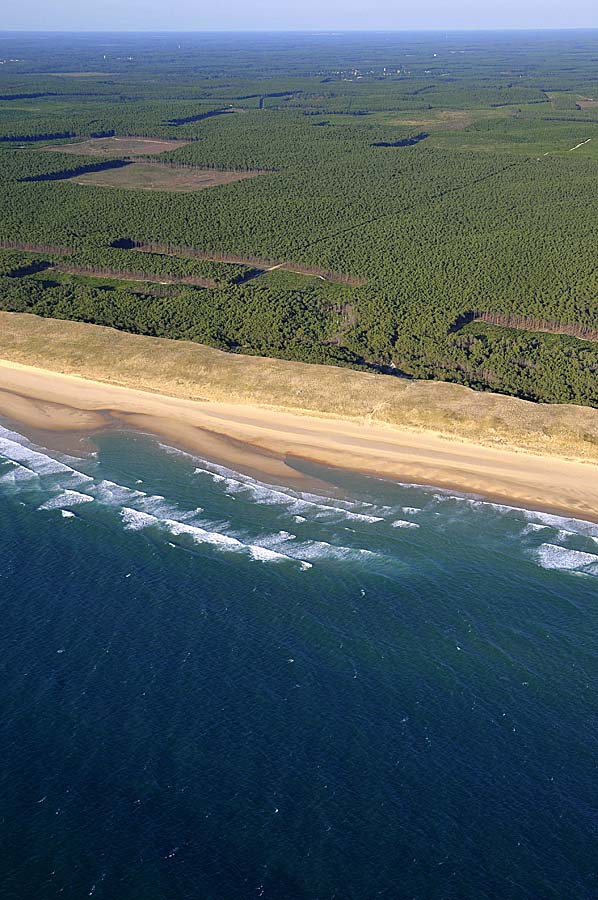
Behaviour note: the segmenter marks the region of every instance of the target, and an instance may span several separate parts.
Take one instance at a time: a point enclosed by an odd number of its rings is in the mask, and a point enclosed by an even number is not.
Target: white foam
[[[397,519],[390,524],[394,528],[419,528],[420,526],[419,524],[411,521]]]
[[[125,528],[132,531],[140,530],[147,527],[158,524],[159,520],[153,516],[131,508],[123,507],[120,512]]]
[[[134,497],[128,502],[135,502],[137,507],[140,507],[142,511],[161,519],[170,518],[175,518],[184,521],[195,518],[203,512],[202,507],[197,507],[189,511],[182,511],[174,504],[168,503],[162,495],[149,495],[138,498]]]
[[[93,502],[93,498],[87,494],[83,494],[79,492],[67,489],[60,494],[53,497],[44,502],[39,508],[41,510],[61,509],[89,502]]]
[[[531,511],[525,509],[504,504],[497,503],[471,496],[454,494],[443,491],[438,491],[433,494],[435,501],[442,502],[454,501],[468,506],[474,509],[482,509],[487,508],[503,514],[508,514],[513,512],[526,514]]]
[[[207,469],[196,467],[194,470],[194,474],[205,474],[209,476],[215,483],[225,482],[226,480],[225,476]]]
[[[343,546],[334,545],[324,541],[309,541],[296,545],[294,551],[304,559],[324,559],[347,560],[356,560],[368,557],[373,558],[377,558],[378,554],[368,550],[360,548],[351,548]],[[290,556],[293,551],[289,548],[287,552]]]
[[[422,510],[423,509],[414,507],[405,506],[401,508],[401,512],[405,514],[416,514],[422,511]]]
[[[579,533],[564,529],[560,529],[557,534],[557,540],[561,542],[565,542],[572,537],[579,537]]]
[[[276,550],[282,547],[287,551],[287,545],[297,540],[297,536],[296,535],[283,530],[279,531],[279,532],[261,537],[253,542],[261,547]]]
[[[548,526],[536,523],[530,522],[522,529],[521,535],[524,536],[528,534],[537,532],[546,529]]]
[[[130,508],[125,507],[120,511],[125,527],[129,530],[139,530],[149,527],[156,527],[167,530],[173,536],[188,536],[198,543],[212,545],[224,550],[248,553],[251,558],[258,561],[289,561],[295,558],[256,544],[245,544],[237,538],[221,532],[208,530],[198,525],[173,519],[160,519],[155,516]],[[306,565],[301,568],[310,567]]]
[[[52,457],[24,443],[25,439],[18,440],[19,435],[4,428],[0,427],[0,455],[13,462],[31,471],[37,476],[56,475],[76,476],[78,480],[91,481],[91,477],[80,472]]]
[[[292,558],[272,550],[268,548],[257,545],[242,545],[243,547],[247,546],[251,557],[256,560],[263,561],[272,561],[289,560]],[[305,565],[305,561],[301,560],[302,565]]]
[[[547,513],[530,511],[524,510],[527,519],[528,517],[532,523],[535,521],[543,525],[571,534],[582,535],[592,537],[598,537],[598,524],[579,519],[565,517]]]
[[[300,492],[299,494],[302,499],[315,504],[326,503],[330,502],[331,498],[325,497],[324,496],[308,492]],[[335,505],[335,508],[343,508],[350,511],[355,505],[355,501],[348,501],[336,498],[334,501]],[[371,508],[373,504],[363,501],[359,504],[363,507]]]
[[[248,552],[252,559],[263,561],[276,561],[289,560],[289,557],[268,547],[255,544],[245,544],[237,538],[220,532],[208,530],[200,526],[169,519],[164,519],[162,524],[174,535],[188,535],[199,543],[206,543],[237,551]]]
[[[194,473],[208,475],[216,483],[224,484],[226,493],[231,494],[248,493],[255,500],[263,505],[280,505],[286,507],[289,513],[299,515],[305,512],[310,512],[312,517],[329,519],[333,517],[338,517],[370,524],[383,521],[383,517],[355,511],[355,504],[340,500],[334,500],[313,494],[292,491],[278,486],[271,486],[210,463],[210,468],[197,467]],[[361,503],[362,507],[371,507],[369,503]],[[303,515],[300,520],[306,520]]]
[[[539,564],[546,569],[553,569],[580,573],[598,576],[598,555],[568,548],[548,543],[544,543],[536,549],[535,554]]]
[[[15,484],[21,482],[39,478],[38,474],[34,471],[10,460],[12,464],[12,468],[0,476],[0,483]]]
[[[344,515],[348,518],[366,523],[371,524],[383,521],[383,517],[352,512],[348,511],[344,511]]]
[[[433,495],[434,499],[439,502],[456,501],[467,505],[475,509],[488,508],[503,514],[511,514],[515,513],[524,517],[530,525],[537,525],[554,528],[555,530],[577,535],[582,535],[590,537],[598,537],[598,524],[581,519],[562,516],[494,502],[464,495],[456,495],[438,489]]]
[[[5,437],[0,437],[0,455],[12,461],[19,463],[39,475],[64,473],[68,474],[73,471],[70,467],[46,455]]]
[[[131,489],[108,480],[102,480],[94,485],[93,491],[94,495],[98,501],[107,505],[117,506],[121,506],[146,497],[147,495],[141,491]]]

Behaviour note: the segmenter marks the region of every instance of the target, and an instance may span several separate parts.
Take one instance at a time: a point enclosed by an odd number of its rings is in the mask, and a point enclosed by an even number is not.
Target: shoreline
[[[291,465],[295,459],[411,484],[453,490],[507,505],[598,522],[598,467],[595,463],[478,444],[461,437],[452,438],[429,431],[403,428],[383,422],[362,421],[287,411],[252,404],[190,399],[114,384],[0,358],[0,414],[21,426],[61,437],[88,436],[116,428],[149,433],[168,443],[264,481],[309,489],[314,482]]]

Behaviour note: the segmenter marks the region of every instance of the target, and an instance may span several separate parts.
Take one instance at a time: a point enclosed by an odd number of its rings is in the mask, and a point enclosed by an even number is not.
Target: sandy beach
[[[487,446],[458,434],[453,436],[419,428],[409,428],[370,417],[342,417],[266,407],[249,402],[191,399],[153,390],[141,390],[88,377],[85,362],[79,364],[86,377],[56,370],[60,364],[48,349],[46,366],[24,364],[8,357],[0,360],[0,414],[28,429],[59,434],[92,434],[105,428],[127,428],[150,433],[169,443],[272,482],[296,484],[302,476],[292,465],[296,458],[413,483],[445,487],[526,508],[552,511],[598,522],[598,466],[593,458],[568,458],[553,451],[543,455],[514,446]],[[12,343],[3,329],[0,356],[27,356],[24,337],[28,329],[62,328],[73,338],[90,333],[79,329],[92,329],[107,340],[113,335],[138,342],[155,340],[116,333],[106,329],[17,316],[11,317]],[[377,384],[396,380],[337,369],[334,375],[371,379]],[[596,410],[579,409],[585,428],[598,418]],[[145,382],[164,360],[149,355]],[[15,320],[20,320],[21,342],[14,340]],[[253,364],[274,362],[284,367],[302,365],[252,359]],[[32,362],[40,362],[40,350],[28,354]],[[115,379],[123,378],[114,355]],[[209,396],[211,386],[203,382],[202,391]],[[501,402],[522,403],[511,398],[499,398]],[[76,341],[70,344],[71,352],[77,353]]]

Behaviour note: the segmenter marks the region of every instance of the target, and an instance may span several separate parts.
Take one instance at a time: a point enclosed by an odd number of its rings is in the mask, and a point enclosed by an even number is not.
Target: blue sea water
[[[597,735],[598,615],[598,526],[481,502],[470,498],[312,467],[308,473],[329,481],[331,490],[315,495],[271,487],[129,432],[102,435],[95,454],[72,458],[36,445],[8,428],[0,428],[0,699],[1,897],[131,900],[369,900],[375,898],[430,900],[582,900],[598,897]]]

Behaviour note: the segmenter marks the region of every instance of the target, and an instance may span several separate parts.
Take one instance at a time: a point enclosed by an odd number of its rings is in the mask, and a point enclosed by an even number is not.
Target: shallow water
[[[597,896],[596,679],[598,672],[598,525],[499,506],[437,490],[411,487],[310,466],[307,473],[335,484],[322,496],[268,486],[132,433],[103,435],[94,456],[79,458],[50,453],[5,428],[0,430],[1,641],[1,783],[4,847],[0,862],[0,897],[236,900],[256,897],[311,900],[389,898],[593,898]]]

